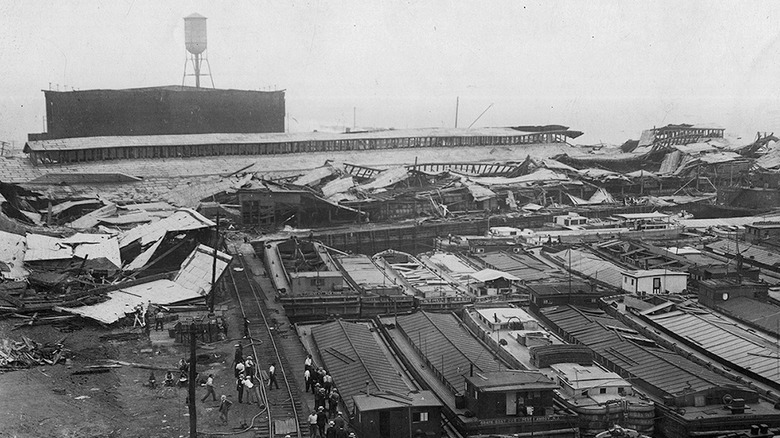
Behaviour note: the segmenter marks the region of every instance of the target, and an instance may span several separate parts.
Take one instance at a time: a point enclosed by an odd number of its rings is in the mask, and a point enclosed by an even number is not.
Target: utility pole
[[[214,313],[214,308],[216,285],[216,272],[218,253],[218,249],[220,238],[219,229],[220,217],[219,213],[219,209],[217,209],[216,222],[216,237],[214,245],[213,262],[212,267],[211,288],[209,292],[209,313],[210,315]]]
[[[197,373],[196,372],[196,326],[195,322],[191,322],[189,330],[190,338],[190,355],[189,374],[188,395],[189,405],[188,403],[190,430],[190,438],[197,438],[197,418],[196,409],[195,382]]]
[[[456,102],[455,121],[455,126],[453,127],[457,128],[458,126],[458,122],[459,104],[459,97],[460,96],[456,97]]]

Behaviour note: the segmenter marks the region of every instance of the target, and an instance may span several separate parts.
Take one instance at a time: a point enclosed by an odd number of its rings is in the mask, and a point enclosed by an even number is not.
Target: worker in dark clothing
[[[235,345],[235,350],[234,354],[233,367],[235,368],[236,364],[240,362],[243,362],[243,347],[241,343]]]
[[[250,322],[248,319],[244,318],[244,338],[249,338],[249,326]]]
[[[238,403],[242,403],[243,401],[244,378],[244,374],[239,374],[238,378],[236,380],[236,388],[238,395]]]
[[[275,385],[276,389],[280,389],[276,378],[275,369],[275,365],[276,364],[272,363],[271,364],[268,371],[269,377],[268,388],[272,390],[271,385]]]
[[[319,430],[320,436],[325,436],[325,427],[327,423],[327,417],[322,407],[318,407],[317,418],[317,425]]]
[[[337,429],[340,428],[344,428],[346,425],[345,419],[343,418],[343,414],[340,412],[338,412],[336,418],[333,420],[335,425]]]
[[[331,391],[328,398],[329,412],[330,417],[333,418],[336,414],[339,402],[341,397],[337,389],[334,387]]]

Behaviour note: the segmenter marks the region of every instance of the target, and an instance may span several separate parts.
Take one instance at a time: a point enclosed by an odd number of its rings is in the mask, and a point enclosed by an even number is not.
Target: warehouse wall
[[[79,137],[108,136],[219,133],[251,133],[284,132],[285,102],[284,91],[265,92],[238,90],[221,90],[172,86],[121,90],[95,90],[62,92],[45,90],[47,114],[47,133],[30,135],[30,139],[49,139]]]

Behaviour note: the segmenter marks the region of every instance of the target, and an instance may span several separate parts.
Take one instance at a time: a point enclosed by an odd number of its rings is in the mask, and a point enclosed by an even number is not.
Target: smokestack
[[[469,376],[472,377],[473,377],[474,373],[474,366],[473,362],[471,363],[470,364],[470,372]]]
[[[366,394],[370,396],[370,385],[369,381],[366,381]]]

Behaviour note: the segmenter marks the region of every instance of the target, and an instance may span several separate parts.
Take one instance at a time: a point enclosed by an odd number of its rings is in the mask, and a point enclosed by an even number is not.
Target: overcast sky
[[[527,2],[515,1],[432,1],[418,2],[347,0],[343,1],[149,1],[145,0],[67,1],[0,1],[0,140],[23,142],[28,132],[43,132],[44,104],[43,88],[68,89],[127,88],[181,84],[185,58],[183,17],[197,11],[208,18],[208,57],[216,88],[287,89],[288,129],[299,132],[332,125],[352,126],[354,117],[358,126],[406,128],[455,125],[455,97],[460,97],[459,127],[468,127],[489,105],[494,104],[473,126],[502,126],[526,124],[564,124],[585,132],[578,143],[618,143],[639,137],[641,130],[670,123],[715,124],[748,139],[758,131],[780,131],[780,39],[780,2],[612,1]]]

